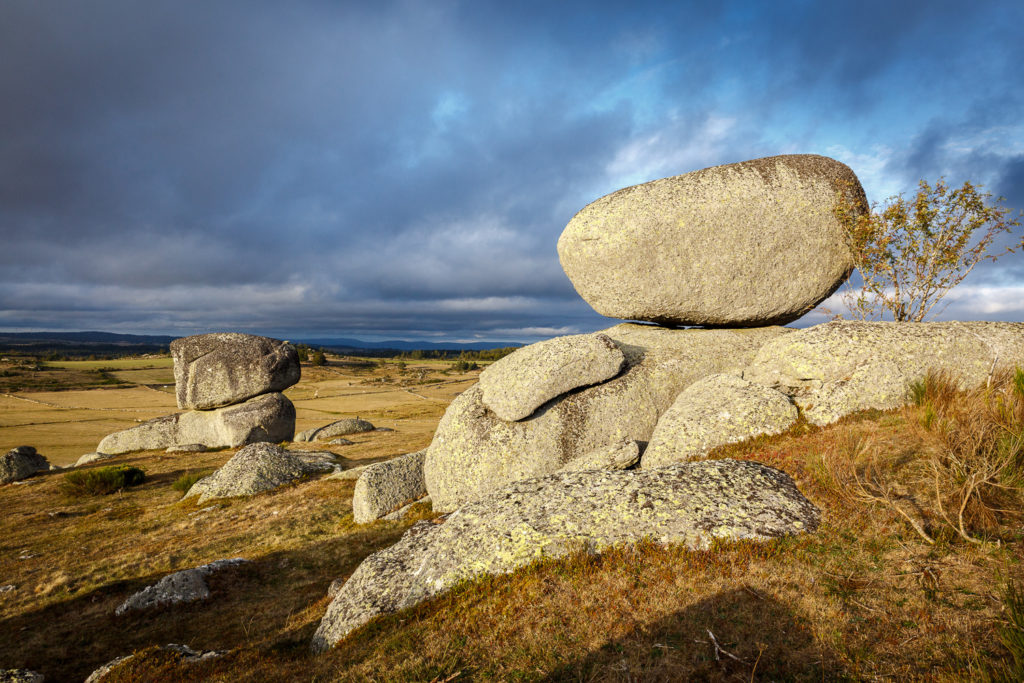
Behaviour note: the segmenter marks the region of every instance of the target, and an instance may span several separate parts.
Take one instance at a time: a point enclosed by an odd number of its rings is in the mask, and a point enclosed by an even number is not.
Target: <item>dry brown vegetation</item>
[[[308,654],[310,638],[328,603],[325,590],[333,579],[349,575],[366,555],[393,542],[412,521],[355,526],[351,514],[352,482],[320,479],[248,499],[226,500],[202,507],[180,502],[172,483],[187,472],[218,466],[231,452],[178,455],[147,453],[117,460],[146,469],[146,483],[117,495],[69,500],[59,490],[60,473],[33,478],[35,483],[1,488],[0,583],[18,587],[0,595],[0,667],[24,666],[47,674],[49,680],[80,680],[95,667],[123,653],[140,652],[109,679],[122,681],[543,680],[590,681],[661,680],[1015,680],[1013,653],[1022,657],[1024,603],[1007,595],[1024,574],[1021,488],[1012,467],[999,470],[990,486],[965,486],[955,467],[985,450],[955,450],[962,433],[997,434],[981,424],[1022,425],[1021,414],[1006,411],[1014,379],[1007,375],[983,391],[959,394],[934,377],[917,404],[898,411],[861,413],[823,429],[799,423],[787,433],[721,449],[712,456],[755,459],[785,470],[823,511],[823,524],[816,534],[764,544],[723,543],[703,552],[643,543],[594,557],[582,553],[559,561],[542,561],[506,576],[480,578],[411,610],[374,620],[321,656]],[[378,366],[358,371],[337,367],[304,371],[304,381],[291,391],[308,426],[336,413],[393,421],[398,432],[355,435],[356,444],[335,450],[356,463],[424,446],[446,403],[464,385],[435,383],[400,386],[418,375]],[[213,598],[203,603],[114,619],[113,611],[128,595],[167,573],[235,555],[254,562],[212,578]],[[231,651],[220,659],[189,665],[154,647],[169,642]],[[333,388],[332,407],[310,416],[333,371],[349,373],[350,386]],[[413,517],[430,516],[422,505]],[[381,390],[354,396],[359,388]]]

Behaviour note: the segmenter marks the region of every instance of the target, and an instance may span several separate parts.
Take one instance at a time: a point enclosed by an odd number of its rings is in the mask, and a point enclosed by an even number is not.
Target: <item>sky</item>
[[[598,315],[577,294],[559,266],[555,245],[566,224],[586,203],[621,187],[725,163],[787,153],[823,153],[847,164],[857,173],[871,201],[914,190],[919,179],[978,182],[1011,207],[1024,208],[1024,3],[975,1],[565,2],[246,0],[0,0],[0,331],[84,330],[177,335],[231,330],[307,339],[326,338],[531,341],[607,327],[618,322]],[[1024,320],[1024,255],[1018,253],[980,267],[950,295],[937,319]],[[815,312],[795,324],[814,324],[827,318]]]

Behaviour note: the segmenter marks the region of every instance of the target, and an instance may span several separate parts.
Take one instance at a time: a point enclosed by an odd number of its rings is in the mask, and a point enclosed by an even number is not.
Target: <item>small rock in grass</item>
[[[115,615],[120,616],[128,612],[180,603],[197,601],[208,598],[210,594],[205,580],[210,574],[225,568],[248,563],[249,561],[242,558],[233,558],[213,562],[193,569],[183,570],[166,576],[156,583],[131,596],[115,610]]]
[[[328,472],[334,469],[332,454],[323,452],[293,452],[271,443],[256,443],[241,449],[219,469],[209,476],[195,482],[183,498],[199,497],[198,504],[217,498],[247,496],[279,487],[313,474]]]
[[[15,482],[26,478],[38,472],[48,471],[52,468],[45,457],[37,453],[36,449],[31,446],[20,446],[10,450],[4,455],[0,457],[0,484]]]
[[[426,451],[422,450],[386,461],[369,465],[362,473],[356,483],[353,498],[353,512],[356,523],[363,524],[380,518],[409,502],[421,498],[427,494],[423,473],[423,464]]]

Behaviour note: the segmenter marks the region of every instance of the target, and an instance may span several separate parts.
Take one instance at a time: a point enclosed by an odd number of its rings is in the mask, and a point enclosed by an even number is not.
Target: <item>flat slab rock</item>
[[[775,390],[729,374],[718,374],[699,380],[683,391],[658,422],[642,460],[642,467],[650,468],[701,458],[714,448],[765,434],[778,434],[789,428],[798,419],[798,410],[787,396]]]
[[[197,503],[201,504],[212,499],[252,495],[288,484],[310,475],[327,472],[334,470],[332,454],[318,451],[308,452],[289,451],[277,445],[268,443],[256,443],[243,448],[211,475],[195,482],[183,498],[199,497]]]
[[[854,172],[838,161],[818,155],[785,155],[708,168],[619,190],[586,206],[573,217],[559,238],[557,248],[562,267],[582,298],[603,316],[679,325],[756,326],[789,323],[808,312],[846,280],[854,266],[844,229],[834,216],[838,185],[850,184],[851,194],[863,199],[863,191]]]
[[[439,524],[434,520],[417,523],[393,546],[369,556],[353,573],[329,606],[311,644],[314,651],[323,651],[375,616],[404,609],[447,590],[461,580],[478,575],[507,573],[540,557],[560,557],[582,545],[596,552],[615,544],[635,542],[646,537],[662,543],[680,543],[692,548],[706,548],[715,539],[744,539],[763,540],[814,531],[819,524],[819,510],[799,492],[793,480],[783,472],[749,461],[721,460],[679,464],[653,470],[566,472],[517,482],[496,493],[466,505]]]
[[[166,449],[180,445],[202,444],[209,448],[236,447],[255,442],[279,442],[292,440],[295,426],[295,407],[289,399],[279,392],[258,396],[240,404],[213,410],[191,411],[159,417],[131,428],[110,434],[101,441],[97,448],[98,452],[115,455],[142,450]]]
[[[303,431],[295,436],[294,441],[301,442],[323,441],[335,437],[339,437],[351,434],[367,432],[376,430],[371,422],[358,418],[348,418],[336,421],[324,426]]]
[[[265,393],[280,392],[298,382],[301,374],[297,350],[287,342],[260,336],[236,333],[213,333],[180,338],[171,342],[170,350],[173,357],[178,408],[192,410],[206,410],[236,404]]]
[[[743,373],[745,379],[776,389],[790,396],[810,423],[821,425],[828,424],[856,411],[868,409],[891,409],[910,402],[910,383],[923,377],[930,370],[946,371],[959,379],[964,389],[983,384],[995,367],[1024,367],[1024,323],[996,322],[947,322],[913,323],[836,321],[800,330],[764,345]]]
[[[613,340],[604,334],[596,333],[558,337],[523,347],[491,364],[481,374],[479,380],[483,403],[503,420],[514,421],[528,417],[546,402],[579,387],[600,383],[617,375],[625,365],[625,357]]]
[[[175,652],[181,656],[181,660],[186,663],[194,663],[216,658],[227,654],[228,650],[210,651],[197,651],[185,645],[171,643],[160,647],[160,650]],[[98,668],[90,674],[84,683],[99,683],[119,665],[133,658],[134,654],[120,656]]]
[[[356,523],[364,524],[381,518],[410,502],[420,499],[427,494],[423,473],[423,465],[426,449],[417,452],[403,455],[387,461],[371,464],[364,469],[356,482],[353,497],[353,515]]]
[[[548,474],[593,451],[624,440],[649,441],[658,420],[684,388],[704,376],[725,372],[741,372],[765,342],[794,331],[779,327],[726,330],[670,329],[650,325],[625,323],[602,331],[622,350],[627,362],[623,371],[608,381],[573,391],[548,402],[527,419],[514,422],[502,420],[484,405],[480,385],[472,386],[452,401],[437,427],[424,466],[426,484],[436,511],[449,512],[463,504],[506,486],[509,482]]]
[[[20,446],[10,450],[0,458],[0,485],[21,480],[40,472],[51,470],[51,465],[45,457],[37,453],[36,449],[31,446]]]
[[[195,568],[169,574],[156,583],[131,596],[115,610],[115,615],[120,616],[128,612],[141,610],[181,603],[207,599],[211,595],[205,580],[209,575],[226,568],[248,563],[248,560],[241,558],[231,558],[217,561]]]

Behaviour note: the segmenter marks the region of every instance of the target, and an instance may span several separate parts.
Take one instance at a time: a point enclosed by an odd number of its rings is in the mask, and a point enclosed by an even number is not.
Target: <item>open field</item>
[[[393,542],[415,520],[432,516],[427,506],[418,506],[412,520],[355,526],[351,511],[352,481],[318,479],[250,498],[221,500],[202,507],[182,502],[171,484],[186,472],[210,471],[231,457],[231,451],[181,455],[147,452],[116,459],[146,469],[144,485],[108,496],[74,498],[60,491],[61,473],[48,473],[0,490],[0,585],[14,586],[0,595],[0,667],[25,667],[45,673],[48,680],[81,680],[98,665],[129,652],[141,652],[108,681],[454,681],[901,680],[1016,680],[1009,643],[1024,636],[1024,602],[1009,591],[1024,580],[1024,505],[1019,487],[989,500],[1000,509],[968,508],[968,540],[937,514],[926,469],[950,429],[936,430],[936,412],[928,403],[895,411],[861,413],[823,429],[800,422],[786,433],[720,449],[711,456],[753,459],[786,470],[823,513],[822,527],[814,534],[767,543],[721,543],[706,552],[646,543],[593,556],[583,553],[558,561],[544,560],[506,576],[481,578],[407,611],[374,620],[321,656],[310,655],[308,643],[328,603],[326,588],[334,579],[348,576],[365,556]],[[448,400],[472,381],[475,374],[446,377],[426,363],[424,377],[396,368],[304,368],[304,381],[292,390],[305,426],[356,413],[397,431],[355,435],[353,446],[329,448],[356,465],[425,446]],[[254,562],[213,577],[207,602],[115,618],[112,612],[125,598],[169,572],[236,555]],[[171,642],[231,651],[220,659],[189,666],[152,647]],[[931,534],[927,541],[893,505],[858,494],[857,481],[868,482],[868,491],[899,490],[901,506]]]
[[[0,394],[0,447],[4,451],[22,444],[34,446],[53,463],[62,466],[72,464],[83,454],[94,451],[101,438],[112,432],[130,427],[140,422],[177,411],[174,395],[172,364],[169,358],[114,361],[70,361],[46,364],[41,372],[53,374],[49,391],[13,391]],[[380,436],[366,447],[393,454],[408,443],[427,443],[437,421],[448,403],[475,380],[476,373],[444,373],[451,363],[447,361],[411,361],[403,367],[395,363],[353,358],[323,367],[304,366],[302,381],[284,393],[297,405],[297,432],[345,417],[362,416],[378,426],[395,429],[401,436]],[[120,368],[107,373],[120,383],[103,389],[79,389],[83,378],[104,368]],[[59,369],[45,370],[52,365]]]

